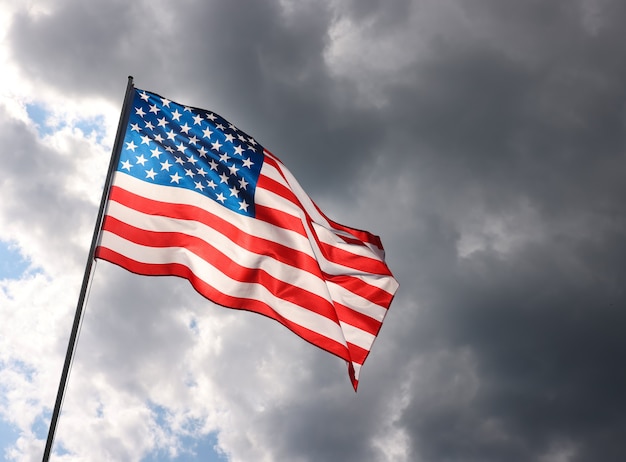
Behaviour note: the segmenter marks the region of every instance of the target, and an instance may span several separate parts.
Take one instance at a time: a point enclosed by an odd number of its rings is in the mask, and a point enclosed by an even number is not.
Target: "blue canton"
[[[134,99],[117,170],[131,175],[141,180],[155,184],[185,188],[201,194],[240,214],[254,217],[254,194],[263,161],[263,148],[256,141],[215,113],[201,109],[183,106],[152,93],[136,89]]]

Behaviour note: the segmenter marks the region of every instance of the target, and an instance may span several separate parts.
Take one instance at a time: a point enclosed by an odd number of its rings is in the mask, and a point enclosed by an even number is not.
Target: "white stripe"
[[[353,254],[373,259],[380,262],[380,258],[368,247],[350,243],[345,241],[338,236],[339,233],[333,228],[329,228],[313,221],[313,228],[320,241],[324,243],[343,250]],[[355,239],[354,236],[349,235],[350,238]]]
[[[346,340],[347,341],[365,350],[370,351],[372,345],[375,339],[375,336],[347,323],[340,321],[340,324],[344,333]]]
[[[388,311],[387,309],[368,300],[331,281],[327,281],[327,286],[333,300],[346,306],[357,312],[372,318],[377,321],[382,322]]]
[[[329,228],[332,227],[325,216],[319,213],[313,202],[306,192],[302,188],[297,180],[289,170],[284,166],[280,160],[273,156],[271,156],[275,161],[279,167],[281,173],[284,175],[285,179],[281,179],[281,183],[286,184],[298,199],[305,210],[312,220]],[[268,176],[270,176],[273,168],[274,172],[276,169],[268,164],[264,163],[261,172],[265,174],[264,170],[267,165]]]
[[[393,295],[398,287],[399,286],[396,280],[392,277],[385,275],[380,275],[368,273],[364,275],[353,274],[349,274],[350,276],[358,279],[367,284],[377,288],[388,293],[389,295]]]
[[[304,211],[290,200],[274,192],[274,191],[257,186],[255,193],[255,204],[282,211],[301,220],[305,217]]]
[[[101,246],[119,253],[129,258],[143,263],[154,264],[166,264],[177,263],[189,267],[193,274],[210,286],[222,293],[234,297],[258,300],[267,304],[278,314],[288,320],[346,346],[342,329],[338,324],[325,317],[294,304],[274,296],[262,284],[242,282],[231,279],[209,263],[184,248],[155,248],[138,245],[109,232],[103,230],[101,242]]]

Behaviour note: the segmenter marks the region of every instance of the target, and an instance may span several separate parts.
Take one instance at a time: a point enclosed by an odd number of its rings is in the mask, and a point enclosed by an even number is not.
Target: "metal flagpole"
[[[73,357],[88,288],[94,261],[95,252],[99,237],[102,222],[112,180],[113,174],[116,169],[122,147],[124,131],[129,119],[134,88],[133,83],[133,77],[129,75],[125,97],[109,166],[99,209],[81,289],[78,301],[65,359],[54,408],[48,432],[46,445],[42,461],[47,462],[49,461],[57,425],[66,387],[69,372]]]

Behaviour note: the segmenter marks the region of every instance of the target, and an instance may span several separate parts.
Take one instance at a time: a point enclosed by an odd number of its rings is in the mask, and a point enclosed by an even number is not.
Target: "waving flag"
[[[96,256],[141,275],[173,275],[185,278],[207,299],[226,307],[256,312],[277,320],[305,340],[345,360],[355,391],[358,384],[359,371],[378,333],[398,285],[384,261],[384,251],[379,238],[367,232],[343,226],[327,218],[316,206],[281,162],[254,139],[215,113],[205,110],[181,105],[150,92],[134,89],[132,106],[116,171],[113,178]]]

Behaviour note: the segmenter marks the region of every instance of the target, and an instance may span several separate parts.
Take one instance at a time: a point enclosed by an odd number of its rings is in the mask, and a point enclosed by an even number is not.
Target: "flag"
[[[368,232],[343,226],[326,217],[304,191],[280,160],[243,131],[214,112],[179,104],[150,92],[134,88],[129,117],[111,186],[95,258],[106,260],[140,275],[172,275],[186,278],[201,295],[221,306],[255,312],[276,320],[305,340],[345,360],[353,386],[357,389],[359,372],[379,331],[398,285],[384,260],[384,250],[378,237]]]

